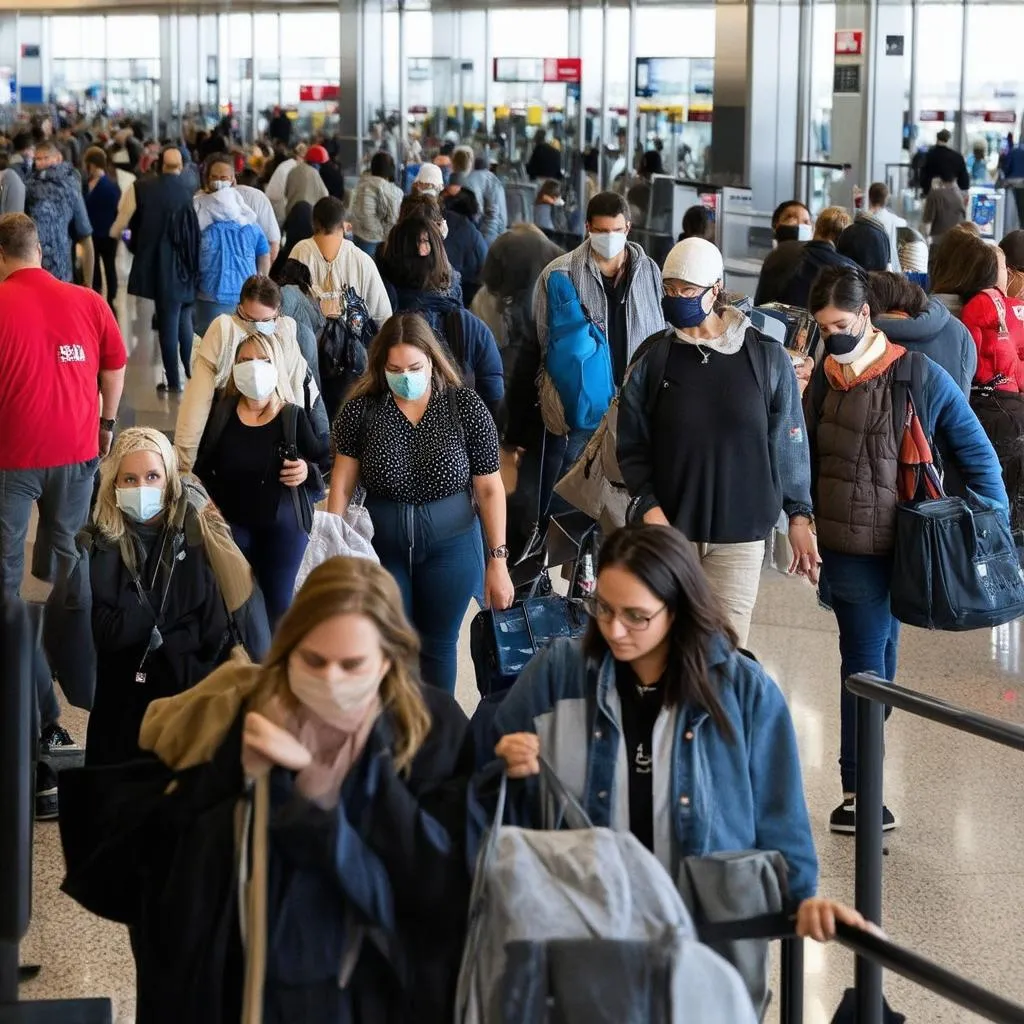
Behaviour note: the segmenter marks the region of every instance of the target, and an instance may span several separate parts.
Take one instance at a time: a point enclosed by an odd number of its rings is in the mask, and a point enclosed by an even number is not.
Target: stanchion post
[[[883,845],[882,819],[883,807],[883,737],[884,721],[882,705],[870,699],[857,697],[857,775],[855,875],[855,906],[864,918],[876,924],[881,925]],[[856,959],[857,1024],[883,1024],[882,967],[859,955]]]
[[[780,1024],[803,1024],[804,984],[804,945],[802,939],[795,937],[781,941]]]

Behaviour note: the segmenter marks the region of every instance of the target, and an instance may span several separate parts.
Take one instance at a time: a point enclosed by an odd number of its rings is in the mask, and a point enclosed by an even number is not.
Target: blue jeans
[[[548,522],[551,516],[573,510],[571,505],[552,493],[555,485],[579,459],[593,432],[586,430],[575,430],[562,437],[547,432],[543,447],[543,466],[541,462],[541,443],[527,450],[523,455],[518,473],[517,489],[508,499],[508,541],[513,562],[520,557],[529,541],[535,524],[539,526],[540,536],[545,537]]]
[[[51,583],[68,571],[77,558],[76,535],[88,519],[99,458],[79,463],[43,469],[0,470],[0,584],[6,594],[18,594],[24,574],[25,551],[32,506],[37,504],[39,517],[33,561],[33,573]],[[35,680],[39,717],[43,729],[59,720],[59,707],[49,672],[38,671]]]
[[[295,580],[308,544],[308,536],[298,522],[290,495],[283,493],[280,498],[277,514],[273,523],[255,528],[231,523],[232,533],[236,543],[249,562],[264,596],[269,624],[273,628],[292,602]]]
[[[847,692],[843,683],[851,675],[862,672],[871,672],[890,682],[894,681],[897,665],[900,624],[893,616],[890,609],[891,557],[848,555],[822,549],[823,573],[827,581],[829,602],[837,618],[841,659],[841,743],[839,760],[843,793],[856,793],[856,757],[857,712],[856,698]]]
[[[373,545],[383,565],[398,582],[406,614],[421,638],[421,675],[423,682],[454,694],[457,674],[457,646],[460,629],[470,601],[481,594],[483,581],[483,553],[480,525],[467,494],[462,493],[426,505],[414,506],[368,497],[366,502],[374,527]]]
[[[202,298],[197,298],[195,305],[194,322],[195,333],[203,337],[214,319],[223,314],[234,314],[239,302],[227,303],[219,303],[215,301]]]
[[[362,239],[353,234],[352,239],[353,243],[357,248],[371,256],[375,255],[378,248],[381,243],[368,241]]]
[[[166,303],[157,299],[156,306],[156,316],[161,355],[168,386],[176,391],[181,385],[179,369],[179,355],[187,377],[191,377],[191,359],[193,340],[193,310],[191,304],[184,305],[179,302]]]

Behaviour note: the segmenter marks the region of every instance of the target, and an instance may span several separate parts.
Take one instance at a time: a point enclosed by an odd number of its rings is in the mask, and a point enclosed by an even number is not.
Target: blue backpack
[[[615,395],[611,356],[606,336],[588,316],[567,273],[553,271],[547,281],[548,311],[548,337],[545,367],[563,405],[566,423],[570,429],[593,430],[599,425]]]

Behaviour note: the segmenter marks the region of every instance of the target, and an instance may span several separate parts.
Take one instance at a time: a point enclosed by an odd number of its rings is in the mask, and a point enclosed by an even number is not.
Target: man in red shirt
[[[0,582],[5,593],[17,594],[24,574],[25,549],[32,505],[39,506],[38,542],[50,545],[58,572],[65,572],[76,556],[75,537],[88,519],[98,458],[108,453],[124,381],[126,350],[118,325],[105,300],[92,290],[64,283],[43,270],[41,249],[35,223],[25,214],[0,215]],[[50,679],[37,681],[42,742],[45,747],[70,746],[71,740],[59,724],[59,709]],[[43,765],[37,777],[37,817],[57,817],[56,779]],[[46,560],[34,559],[36,575],[46,575]]]

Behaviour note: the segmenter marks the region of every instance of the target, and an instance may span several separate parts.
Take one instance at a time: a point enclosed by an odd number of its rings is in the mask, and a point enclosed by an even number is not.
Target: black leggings
[[[115,302],[118,286],[116,264],[116,259],[118,240],[110,237],[102,238],[93,235],[95,254],[92,289],[102,294],[101,271],[101,263],[106,279],[108,303],[113,307]]]

